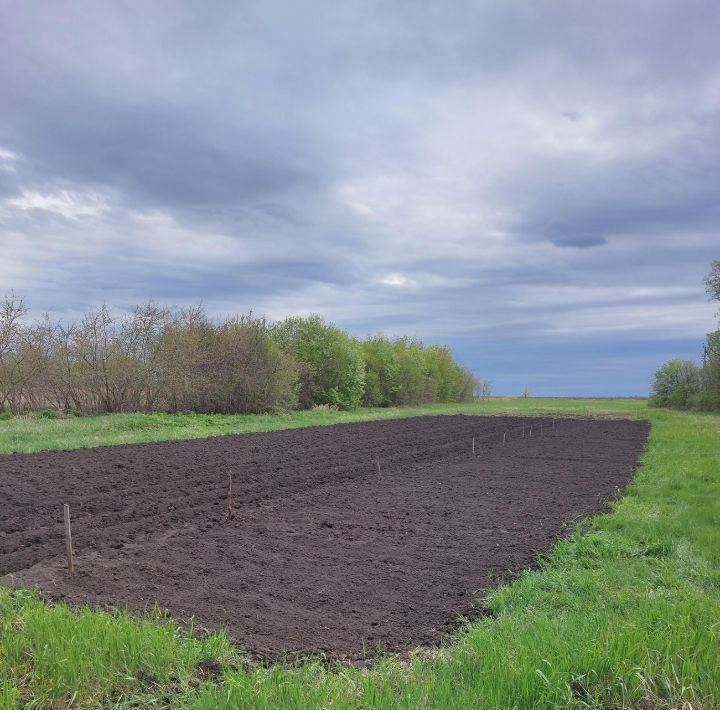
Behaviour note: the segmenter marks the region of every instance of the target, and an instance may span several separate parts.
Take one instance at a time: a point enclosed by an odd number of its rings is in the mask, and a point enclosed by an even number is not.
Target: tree
[[[652,385],[650,403],[655,406],[663,406],[686,407],[690,405],[694,396],[700,392],[701,381],[699,368],[692,362],[678,359],[672,359],[660,367],[655,374]]]
[[[45,330],[43,321],[34,328],[23,321],[28,312],[23,298],[11,293],[0,302],[0,410],[7,408],[16,413],[34,402],[33,384],[42,378],[45,368],[44,356],[48,345],[48,334]]]
[[[705,277],[704,282],[708,296],[712,300],[720,301],[720,260],[714,260],[711,265],[711,272]]]
[[[361,349],[365,363],[366,375],[364,401],[364,406],[377,407],[388,407],[397,403],[397,397],[400,387],[399,380],[400,364],[397,352],[392,342],[380,335],[367,338],[362,344]]]
[[[476,379],[475,381],[474,396],[482,400],[489,399],[492,395],[492,384],[489,380],[484,380]]]
[[[426,401],[428,375],[422,343],[403,337],[396,340],[394,344],[397,353],[399,366],[397,404],[405,406],[420,404]]]
[[[365,365],[358,341],[334,325],[326,323],[319,315],[312,315],[306,318],[290,317],[273,327],[273,335],[280,348],[293,356],[300,366],[300,404],[304,407],[327,404],[344,409],[354,409],[362,404],[365,384]]]
[[[701,392],[699,398],[699,406],[704,409],[715,410],[720,409],[720,328],[707,335],[703,355],[703,363],[700,375],[701,379]],[[711,300],[720,301],[720,259],[712,262],[710,273],[706,277],[704,281],[707,293]]]
[[[0,301],[0,410],[53,409],[81,414],[140,411],[179,411],[211,413],[260,412],[330,404],[347,410],[359,406],[394,406],[435,402],[470,401],[481,384],[455,361],[447,348],[437,345],[426,347],[418,339],[372,336],[362,343],[315,314],[307,318],[293,317],[275,325],[249,314],[218,321],[207,316],[201,305],[177,311],[149,302],[127,313],[115,312],[104,304],[86,313],[79,321],[66,323],[46,317],[29,321],[24,301],[12,294]]]
[[[172,411],[184,411],[226,413],[255,413],[295,407],[297,401],[296,390],[297,374],[295,364],[289,356],[280,349],[270,333],[270,327],[264,318],[255,318],[250,314],[231,318],[219,323],[211,322],[200,307],[181,314],[164,327],[159,339],[157,361],[160,377],[157,392],[157,401],[160,408]]]

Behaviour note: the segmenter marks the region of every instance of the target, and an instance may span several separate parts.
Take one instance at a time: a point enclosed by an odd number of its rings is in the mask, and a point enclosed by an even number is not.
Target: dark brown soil
[[[389,652],[440,641],[462,615],[470,618],[480,612],[482,590],[517,575],[567,531],[567,520],[602,512],[630,479],[649,432],[647,422],[618,420],[546,419],[508,417],[439,416],[174,442],[0,457],[0,574],[14,572],[15,583],[38,585],[49,598],[141,610],[155,602],[181,620],[194,616],[197,626],[227,629],[242,648],[267,658],[288,654],[319,652],[335,657],[358,658],[380,646]],[[71,504],[77,571],[71,578],[64,568],[62,503]],[[227,520],[229,473],[233,479],[232,518]]]

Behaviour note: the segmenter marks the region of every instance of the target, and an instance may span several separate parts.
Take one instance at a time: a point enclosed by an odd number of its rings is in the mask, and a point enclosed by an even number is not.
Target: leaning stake
[[[65,538],[66,554],[69,573],[74,574],[74,564],[72,542],[71,532],[70,511],[69,503],[64,504],[64,516]]]
[[[380,475],[381,469],[380,462],[380,458],[378,455],[376,458],[376,464],[378,477]]]

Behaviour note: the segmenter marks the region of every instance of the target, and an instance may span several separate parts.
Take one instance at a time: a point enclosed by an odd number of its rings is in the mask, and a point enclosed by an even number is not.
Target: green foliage
[[[457,387],[454,368],[455,364],[446,349],[440,346],[432,346],[424,350],[424,358],[427,375],[427,381],[425,390],[425,401],[429,402],[442,401],[453,401]]]
[[[720,301],[720,260],[714,260],[711,265],[711,270],[704,280],[704,285],[705,283],[707,293],[710,299]]]
[[[708,411],[720,411],[720,330],[707,334],[701,368],[688,361],[672,360],[664,365],[655,373],[650,401],[651,405],[681,408],[689,408]],[[711,270],[704,281],[709,299],[720,301],[720,260],[712,261]]]
[[[455,362],[447,348],[440,346],[425,347],[421,342],[404,338],[389,340],[381,336],[372,336],[362,343],[362,351],[365,362],[366,371],[365,406],[401,406],[447,402],[472,401],[475,390],[478,384],[476,379]]]
[[[382,336],[374,336],[366,339],[362,344],[361,349],[365,364],[366,376],[364,399],[364,405],[370,407],[383,407],[394,406],[398,401],[398,394],[400,390],[400,362],[395,344]]]
[[[297,401],[296,389],[297,377],[294,361],[280,349],[270,334],[270,328],[264,319],[254,318],[250,315],[229,319],[219,324],[212,323],[199,312],[192,316],[166,326],[161,333],[155,359],[159,376],[155,391],[155,400],[158,408],[174,411],[233,413],[255,413],[295,407]]]
[[[11,410],[7,409],[0,409],[0,421],[6,421],[14,418],[14,416]]]
[[[405,338],[399,338],[396,342],[397,354],[400,368],[398,382],[397,404],[401,406],[417,405],[426,402],[426,395],[428,388],[426,384],[427,376],[426,361],[421,343]]]
[[[486,599],[494,614],[468,623],[447,646],[401,659],[379,658],[369,669],[312,662],[269,666],[251,663],[220,634],[192,637],[156,613],[140,617],[48,604],[29,592],[0,589],[0,707],[31,707],[316,708],[491,708],[711,708],[720,705],[717,620],[720,616],[720,416],[647,409],[643,400],[552,400],[529,398],[427,407],[413,410],[306,411],[274,416],[170,415],[122,415],[52,420],[15,419],[0,428],[26,427],[26,449],[45,444],[37,438],[72,427],[87,427],[85,443],[117,443],[116,435],[181,437],[204,428],[204,434],[433,413],[630,415],[651,418],[652,432],[641,470],[611,513],[578,526],[535,571],[489,593]]]
[[[707,335],[704,351],[703,362],[700,372],[701,385],[700,392],[695,396],[693,404],[696,409],[711,411],[720,411],[720,329]]]
[[[693,362],[674,359],[669,361],[659,368],[655,374],[651,389],[650,404],[654,406],[670,406],[682,408],[688,407],[700,390],[700,371]]]
[[[409,416],[463,413],[502,413],[510,407],[512,411],[527,414],[541,414],[551,406],[555,412],[594,414],[622,412],[631,416],[645,416],[645,403],[631,400],[605,400],[601,403],[590,400],[571,400],[563,401],[534,398],[525,400],[487,400],[480,404],[470,403],[437,404],[411,408],[367,408],[350,411],[320,408],[269,414],[243,414],[143,413],[71,417],[63,417],[53,420],[19,417],[3,422],[0,428],[0,453],[28,453],[50,450],[61,450],[101,446],[179,440],[284,429],[399,418]]]
[[[319,315],[312,315],[306,318],[290,317],[273,327],[273,335],[280,347],[291,354],[300,366],[300,402],[303,407],[315,405],[333,405],[343,409],[354,409],[363,402],[365,379],[365,366],[359,343],[348,334],[332,324],[328,324]]]
[[[362,343],[316,314],[307,318],[293,317],[274,325],[251,314],[212,321],[200,306],[174,311],[150,302],[122,315],[114,315],[105,304],[70,325],[48,320],[27,323],[25,302],[12,294],[0,302],[0,408],[14,413],[35,412],[33,416],[51,418],[59,412],[86,415],[127,412],[261,413],[316,406],[330,406],[348,410],[361,406],[386,406],[471,400],[475,380],[454,362],[446,347],[425,348],[421,343],[403,338],[391,341],[377,336]]]
[[[60,416],[56,410],[46,408],[36,412],[35,416],[40,419],[56,419]]]

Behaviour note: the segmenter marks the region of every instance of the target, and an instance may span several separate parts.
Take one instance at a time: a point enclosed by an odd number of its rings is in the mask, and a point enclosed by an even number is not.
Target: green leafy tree
[[[443,346],[426,347],[419,340],[373,336],[362,343],[320,317],[291,318],[274,325],[249,313],[219,321],[208,316],[201,305],[181,310],[171,309],[149,302],[128,313],[116,313],[105,304],[85,314],[79,321],[64,323],[47,317],[29,321],[23,300],[12,293],[0,302],[0,411],[20,412],[26,409],[51,409],[82,414],[141,411],[173,411],[235,413],[285,410],[296,406],[331,405],[346,409],[360,406],[392,406],[470,400],[481,384],[455,361]]]
[[[712,300],[720,301],[720,260],[714,260],[711,265],[711,272],[705,277],[704,281],[709,298]]]
[[[429,379],[426,394],[428,401],[445,402],[464,401],[472,398],[476,383],[472,377],[460,366],[455,362],[448,349],[444,346],[435,345],[427,348],[425,352],[425,356]]]
[[[691,404],[700,390],[701,381],[699,368],[693,362],[676,359],[672,359],[659,368],[654,377],[650,402],[656,406],[686,407]]]
[[[703,364],[701,372],[701,392],[698,398],[699,407],[703,409],[720,410],[720,328],[707,335],[703,355]],[[704,281],[707,293],[711,300],[720,301],[720,259],[712,263],[710,272]]]
[[[422,403],[426,401],[428,372],[422,343],[406,338],[398,338],[394,344],[397,354],[399,366],[397,402],[398,405],[413,405]]]
[[[273,327],[273,335],[280,347],[293,356],[300,366],[300,405],[306,407],[325,404],[337,406],[343,409],[352,409],[361,405],[364,396],[365,380],[365,365],[359,342],[334,325],[326,323],[318,314],[307,317],[290,317]]]
[[[720,330],[715,330],[707,335],[702,358],[702,365],[699,369],[694,363],[675,359],[664,364],[655,374],[649,404],[657,406],[688,407],[706,410],[720,410]],[[720,301],[720,260],[714,260],[711,265],[711,270],[704,280],[705,287],[710,300]]]
[[[361,349],[365,364],[366,374],[364,400],[364,406],[385,407],[396,405],[400,385],[399,381],[400,365],[397,351],[392,342],[382,336],[373,336],[365,340],[361,345]]]

